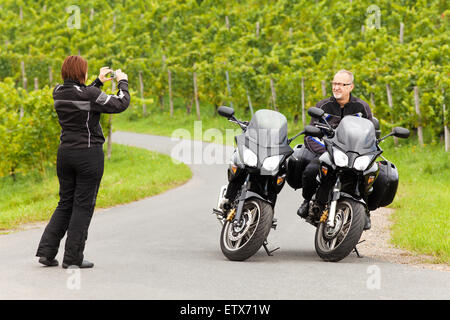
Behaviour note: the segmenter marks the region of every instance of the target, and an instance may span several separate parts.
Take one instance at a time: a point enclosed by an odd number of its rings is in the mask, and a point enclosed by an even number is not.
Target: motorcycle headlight
[[[251,167],[256,167],[257,165],[257,158],[256,154],[249,149],[245,147],[243,149],[243,158],[244,164],[245,164]]]
[[[348,166],[348,157],[345,153],[340,150],[336,148],[333,148],[333,156],[335,164],[340,167],[344,167]]]
[[[278,166],[280,162],[283,157],[282,155],[275,155],[277,156],[272,156],[265,159],[263,163],[262,168],[268,171],[272,171],[278,168]]]
[[[361,156],[355,159],[353,167],[357,170],[362,171],[366,170],[370,163],[372,159],[372,156],[370,155],[364,155],[366,156]]]

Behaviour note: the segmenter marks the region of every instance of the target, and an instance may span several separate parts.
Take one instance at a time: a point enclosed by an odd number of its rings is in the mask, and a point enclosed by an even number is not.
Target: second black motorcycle
[[[327,121],[327,116],[322,109],[313,107],[308,110],[308,114],[315,120],[314,125],[317,130],[306,129],[306,135],[321,138],[326,150],[319,158],[319,170],[316,175],[319,185],[310,202],[308,215],[306,220],[317,228],[315,235],[315,248],[317,253],[323,260],[336,262],[342,260],[354,250],[360,239],[371,210],[389,205],[394,199],[398,184],[398,171],[394,164],[385,159],[381,155],[383,151],[378,144],[390,135],[406,139],[409,135],[409,131],[401,127],[395,127],[391,133],[380,139],[378,120],[373,122],[362,117],[350,115],[343,118],[336,129],[332,128]],[[304,146],[299,145],[294,148],[294,153],[287,161],[287,180],[289,185],[295,189],[302,188],[301,179],[307,153]],[[382,157],[382,161],[377,161],[378,157]]]

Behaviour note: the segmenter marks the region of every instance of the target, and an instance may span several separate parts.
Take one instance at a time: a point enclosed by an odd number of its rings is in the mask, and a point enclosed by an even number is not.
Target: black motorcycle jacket
[[[318,102],[315,107],[322,109],[325,113],[327,122],[335,129],[339,124],[342,118],[348,115],[359,115],[372,121],[372,113],[368,104],[364,101],[350,94],[349,102],[345,104],[343,108],[342,108],[333,96]],[[307,136],[305,139],[305,146],[311,151],[317,154],[321,154],[326,151],[323,141],[316,137]],[[311,125],[320,119],[315,118],[311,118]]]
[[[101,146],[105,141],[102,129],[100,123],[100,117],[101,113],[120,113],[128,108],[130,101],[130,96],[128,90],[128,80],[122,80],[118,82],[118,91],[116,95],[108,95],[99,89],[104,84],[97,78],[93,83],[88,86],[72,80],[65,80],[63,85],[57,85],[53,91],[54,107],[57,113],[61,128],[60,147],[69,148],[87,148],[95,146]]]

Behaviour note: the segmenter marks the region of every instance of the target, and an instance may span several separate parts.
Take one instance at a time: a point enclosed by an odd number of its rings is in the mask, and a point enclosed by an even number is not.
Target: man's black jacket
[[[333,96],[329,98],[322,100],[317,103],[315,107],[322,109],[327,115],[326,121],[334,128],[338,126],[341,120],[344,116],[360,114],[359,115],[372,121],[372,113],[368,104],[364,101],[350,94],[349,102],[345,104],[343,108],[342,108]],[[307,136],[305,139],[305,144],[308,149],[313,152],[317,154],[322,154],[325,150],[323,142],[319,138]],[[311,118],[310,124],[320,120],[316,118]]]
[[[94,146],[101,146],[105,141],[102,129],[100,123],[100,117],[101,113],[120,113],[129,107],[130,97],[128,90],[128,80],[122,80],[118,82],[118,91],[116,95],[109,95],[101,91],[102,82],[97,78],[93,83],[88,86],[72,80],[65,80],[63,85],[57,85],[53,91],[54,106],[58,116],[61,129],[60,146],[66,148],[88,148]]]

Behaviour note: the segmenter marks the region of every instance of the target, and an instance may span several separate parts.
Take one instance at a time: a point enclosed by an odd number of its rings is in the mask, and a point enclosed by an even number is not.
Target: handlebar
[[[249,123],[248,121],[241,121],[233,117],[234,118],[229,118],[228,121],[235,123],[239,125],[243,131],[246,131],[247,127],[248,127]]]
[[[313,124],[318,128],[325,130],[328,137],[331,138],[334,136],[335,132],[333,128],[328,124],[326,125],[319,123],[318,124],[317,122]]]
[[[288,141],[288,145],[299,136],[305,133],[305,131],[301,131],[301,132],[297,134],[293,137],[289,139],[288,139],[287,143]]]
[[[334,135],[334,130],[328,123],[327,125],[316,122],[313,125],[317,128],[326,130],[328,138],[332,138]],[[289,144],[295,139],[299,136],[303,134],[307,133],[307,130],[305,129],[288,140],[288,144]]]

